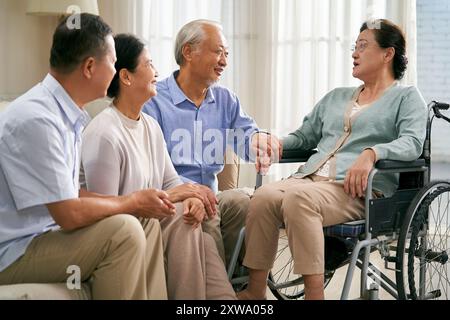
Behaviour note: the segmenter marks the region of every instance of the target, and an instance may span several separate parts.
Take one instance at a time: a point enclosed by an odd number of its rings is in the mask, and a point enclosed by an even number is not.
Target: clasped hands
[[[251,143],[251,150],[254,156],[255,160],[255,165],[257,172],[263,175],[266,175],[272,163],[277,163],[281,160],[283,149],[282,141],[280,140],[274,135],[262,132],[259,132],[253,135]]]
[[[183,214],[184,222],[191,225],[196,229],[205,219],[214,217],[216,214],[216,205],[218,204],[218,200],[212,190],[208,187],[203,185],[197,184],[185,183],[169,190],[167,192],[169,196],[169,200],[173,203],[179,202],[183,202]]]
[[[160,219],[175,215],[175,207],[174,203],[183,202],[183,212],[184,222],[191,225],[196,228],[207,218],[211,218],[216,215],[218,200],[212,190],[207,186],[196,184],[185,183],[166,191],[162,191],[157,189],[147,189],[136,192],[132,195],[138,209],[134,212],[138,216]]]

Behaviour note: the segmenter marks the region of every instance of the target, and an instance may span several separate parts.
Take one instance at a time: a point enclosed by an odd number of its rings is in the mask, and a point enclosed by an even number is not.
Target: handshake
[[[276,163],[280,161],[282,156],[283,148],[282,141],[278,139],[275,135],[263,132],[259,132],[254,134],[251,141],[251,158],[254,159],[257,172],[263,175],[266,175],[272,163]]]

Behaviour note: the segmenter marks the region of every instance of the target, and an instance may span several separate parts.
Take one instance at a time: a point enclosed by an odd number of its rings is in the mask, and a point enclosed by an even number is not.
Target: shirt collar
[[[190,101],[190,100],[184,93],[178,85],[175,79],[179,72],[179,70],[177,70],[169,77],[168,82],[168,86],[170,93],[171,98],[174,105],[178,105],[183,102],[187,100]],[[208,103],[214,103],[215,101],[215,97],[211,87],[207,89],[205,100]]]
[[[206,102],[209,103],[215,103],[215,98],[213,90],[210,88],[212,87],[208,88],[207,93],[205,99]]]
[[[48,74],[43,81],[43,85],[47,88],[57,101],[60,107],[63,111],[70,122],[74,127],[86,126],[90,119],[90,118],[87,112],[76,105],[76,104],[70,96],[57,80],[50,74]]]

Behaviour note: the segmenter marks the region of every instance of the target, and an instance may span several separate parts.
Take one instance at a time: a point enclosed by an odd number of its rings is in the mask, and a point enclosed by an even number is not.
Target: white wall
[[[450,22],[449,18],[450,12],[450,5],[449,1],[434,0],[417,0],[417,7],[418,54],[418,85],[427,103],[433,100],[445,102],[450,102]],[[448,139],[450,135],[450,125],[444,121],[440,120],[435,120],[433,124],[432,137],[432,159],[435,161],[450,162],[450,151]],[[449,117],[450,112],[443,112]]]
[[[49,53],[51,45],[52,35],[58,21],[57,17],[45,17],[31,16],[26,14],[26,0],[0,0],[0,100],[10,100],[25,92],[43,78],[47,72],[48,66]]]
[[[11,100],[22,94],[39,82],[40,82],[48,71],[50,51],[53,33],[58,23],[58,17],[46,16],[35,16],[26,14],[26,4],[27,0],[0,0],[0,101],[5,100]],[[98,3],[101,16],[109,23],[114,20],[114,14],[111,9],[110,0],[100,0]],[[110,24],[114,31],[125,31],[123,26],[117,26]]]

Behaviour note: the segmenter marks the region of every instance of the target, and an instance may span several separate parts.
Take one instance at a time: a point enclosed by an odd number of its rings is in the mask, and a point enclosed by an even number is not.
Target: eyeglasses
[[[353,52],[357,51],[355,52],[361,53],[369,46],[369,42],[363,41],[360,42],[352,45],[351,50]]]

